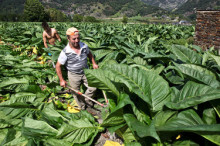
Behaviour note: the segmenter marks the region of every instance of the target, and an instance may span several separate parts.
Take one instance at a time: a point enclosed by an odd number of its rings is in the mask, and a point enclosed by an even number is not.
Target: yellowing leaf
[[[37,60],[43,60],[44,58],[44,56],[40,56],[42,57],[38,57]]]
[[[120,143],[112,141],[106,140],[105,144],[102,146],[123,146],[123,144],[121,145]]]
[[[70,105],[79,107],[76,101],[77,100],[73,100],[73,101]]]
[[[38,62],[41,64],[45,64],[45,61],[41,60],[43,61]]]
[[[178,135],[176,138],[176,140],[180,139],[181,137],[181,135]]]
[[[80,112],[80,110],[75,108],[71,106],[67,106],[69,107],[67,109],[69,113],[76,113]]]
[[[65,98],[70,98],[71,96],[71,94],[66,93],[65,96]]]
[[[35,46],[33,49],[33,53],[36,54],[37,54],[37,48]]]

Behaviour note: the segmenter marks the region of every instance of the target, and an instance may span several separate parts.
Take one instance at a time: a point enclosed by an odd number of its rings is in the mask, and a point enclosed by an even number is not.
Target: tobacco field
[[[125,146],[172,145],[220,145],[220,57],[214,47],[204,51],[198,46],[193,45],[194,27],[190,26],[126,24],[72,23],[49,23],[50,26],[56,28],[63,41],[56,42],[56,46],[52,46],[48,49],[44,48],[42,36],[43,30],[40,23],[0,23],[0,145],[8,146],[15,145],[27,145],[31,146],[43,145],[47,146],[56,145],[68,146],[75,145],[95,145],[97,135],[107,130],[121,138]],[[59,86],[59,81],[51,62],[56,62],[60,52],[68,42],[65,33],[69,27],[75,27],[79,29],[81,37],[81,41],[87,44],[94,55],[100,69],[90,69],[84,69],[90,86],[99,88],[94,98],[104,104],[104,98],[100,91],[105,91],[109,101],[108,106],[102,109],[102,123],[97,122],[97,118],[93,116],[85,110],[75,113],[70,112],[74,102],[71,94],[61,94],[65,89]]]

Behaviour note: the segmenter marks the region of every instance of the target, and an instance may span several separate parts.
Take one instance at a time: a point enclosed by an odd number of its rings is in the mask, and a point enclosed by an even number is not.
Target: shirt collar
[[[69,44],[69,41],[67,45],[66,48],[67,46],[66,53],[72,53],[76,54],[74,50],[72,49],[71,48]],[[84,43],[81,42],[79,43],[80,47],[80,51],[85,48],[85,47]]]

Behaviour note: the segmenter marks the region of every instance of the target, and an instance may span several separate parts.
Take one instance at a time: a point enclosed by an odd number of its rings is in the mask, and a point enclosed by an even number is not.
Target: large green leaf
[[[184,87],[179,93],[173,101],[174,102],[169,102],[165,105],[168,107],[172,109],[178,110],[188,108],[208,101],[220,99],[220,91],[216,89],[206,85],[200,84],[193,82],[192,83],[191,81],[186,84],[185,85]]]
[[[9,101],[7,101],[0,104],[0,110],[4,112],[5,114],[5,115],[9,116],[10,114],[11,118],[18,118],[22,117],[28,113],[37,110],[37,108],[30,104],[20,102],[12,103]]]
[[[208,108],[210,109],[205,109],[203,112],[203,121],[207,124],[216,124],[217,123],[216,120],[216,114],[214,108]]]
[[[158,132],[192,132],[202,136],[208,140],[214,143],[219,145],[220,143],[220,125],[218,124],[206,125],[195,111],[191,109],[185,111],[183,111],[177,114],[170,114],[170,117],[168,118],[163,119],[159,118],[164,116],[168,113],[166,112],[161,112],[157,115],[155,117],[154,121],[157,133]],[[160,121],[162,120],[163,122]]]
[[[156,53],[150,53],[138,52],[142,55],[144,55],[144,59],[151,59],[160,60],[158,59],[163,60],[170,60],[170,57],[165,55],[163,55]]]
[[[104,57],[108,54],[112,52],[112,50],[100,49],[101,50],[94,51],[94,54],[96,58],[94,59],[99,60]]]
[[[64,146],[71,146],[74,144],[70,142],[69,142],[64,139],[48,138],[50,139],[45,139],[43,145],[46,146],[60,145],[61,146],[61,145]]]
[[[112,127],[116,126],[114,129],[117,128],[115,129],[119,128],[117,126],[122,124],[124,124],[123,114],[123,110],[122,109],[129,104],[132,109],[138,120],[142,122],[150,123],[150,117],[146,114],[140,111],[136,105],[131,101],[130,97],[126,94],[120,94],[120,96],[118,98],[118,103],[116,107],[112,109],[111,113],[110,113],[106,119],[104,119],[103,124],[102,122],[101,126],[106,127]]]
[[[52,125],[57,128],[60,128],[62,125],[64,121],[69,121],[54,109],[50,107],[45,107],[42,111],[42,119],[43,119],[51,125]]]
[[[153,44],[153,42],[159,37],[155,36],[154,37],[150,37],[143,45],[144,46],[144,50],[145,52],[149,52],[149,45],[152,44]]]
[[[135,115],[129,114],[125,114],[124,117],[125,120],[131,130],[135,135],[136,132],[138,136],[142,138],[145,137],[152,137],[159,141],[160,141],[160,139],[157,133],[156,132],[153,122],[150,126],[145,125],[145,124],[138,121],[134,116]]]
[[[220,100],[214,100],[216,101],[211,101],[211,103],[217,114],[220,119]]]
[[[114,112],[109,115],[106,119],[104,119],[102,124],[100,125],[103,127],[113,127],[117,126],[119,128],[118,126],[124,124],[125,122],[123,116],[123,111],[124,110],[120,109],[118,110],[116,111],[118,112]]]
[[[10,99],[11,102],[33,102],[37,97],[37,95],[33,93],[24,92],[21,92],[17,93],[11,96]]]
[[[202,69],[199,67],[194,66],[196,65],[182,64],[175,64],[175,65],[182,73],[199,82],[201,82],[214,88],[216,88],[220,87],[220,82],[215,79],[216,78],[211,72],[206,69]],[[198,69],[199,68],[201,69]]]
[[[207,54],[212,57],[218,65],[219,67],[220,65],[220,57],[212,54],[210,53]]]
[[[12,90],[18,91],[23,87],[29,84],[30,80],[27,78],[26,77],[22,78],[12,78],[14,77],[3,80],[0,84],[0,88],[6,88]]]
[[[22,122],[22,118],[28,116],[32,117],[35,112],[38,111],[37,107],[36,107],[31,104],[26,103],[22,102],[16,102],[9,100],[0,104],[0,120],[2,124],[11,125],[17,125],[21,123]],[[5,125],[0,125],[3,126]]]
[[[22,128],[22,135],[23,135],[30,138],[40,139],[48,137],[53,137],[57,135],[58,131],[47,123],[43,121],[40,121],[36,120],[26,117],[24,120],[24,122]]]
[[[94,125],[87,119],[73,119],[67,124],[63,124],[61,128],[57,129],[59,130],[57,137],[57,138],[61,139],[60,138],[64,139],[69,142],[76,143],[81,143],[85,142],[91,138],[92,136],[97,134],[99,129],[98,128],[98,127]]]
[[[131,143],[126,143],[125,146],[141,146],[141,144],[137,142],[129,142]]]
[[[32,38],[32,41],[30,45],[38,45],[44,40],[41,38]]]
[[[5,128],[4,129],[0,129],[0,144],[2,144],[9,130],[10,129]]]
[[[124,142],[125,143],[129,143],[135,141],[137,141],[135,137],[130,129],[130,127],[129,129],[127,125],[125,126],[124,126],[121,128],[117,130],[116,129],[116,134],[122,138],[123,138]]]
[[[178,59],[184,62],[188,63],[201,64],[202,58],[199,54],[192,50],[186,47],[178,45],[173,45],[171,51],[174,55],[175,54]]]
[[[113,52],[112,52],[106,55],[105,57],[102,61],[102,62],[99,63],[99,66],[100,68],[104,65],[108,64],[110,60],[116,60],[116,59],[119,54],[119,52],[115,51]]]
[[[21,132],[21,131],[16,130],[12,128],[7,129],[1,130],[1,132],[0,133],[3,134],[2,132],[4,132],[5,135],[1,135],[4,137],[4,140],[1,141],[0,139],[0,145],[9,146],[16,145],[20,146],[21,145],[27,145],[28,141],[25,137],[22,137]],[[7,130],[7,134],[5,133]]]
[[[149,72],[134,68],[132,68],[126,65],[119,65],[115,64],[117,65],[110,65],[106,66],[106,70],[107,74],[104,74],[107,76],[112,80],[116,82],[120,82],[125,84],[130,90],[130,91],[135,93],[151,106],[152,110],[156,111],[160,110],[167,101],[169,101],[169,92],[170,94],[168,83],[160,76],[154,72],[153,71],[149,71]]]
[[[113,83],[105,76],[105,72],[101,69],[96,69],[94,70],[84,70],[87,78],[88,80],[89,86],[96,87],[102,90],[106,90],[110,92],[112,92],[117,96],[119,96],[119,92]]]

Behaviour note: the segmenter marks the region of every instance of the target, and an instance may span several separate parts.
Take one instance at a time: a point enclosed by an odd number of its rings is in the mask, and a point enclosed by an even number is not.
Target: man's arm
[[[43,31],[43,37],[44,47],[47,48],[48,48],[47,41],[47,39],[45,33]]]
[[[66,87],[67,82],[63,79],[61,68],[61,64],[57,61],[56,66],[56,71],[60,81],[60,86],[65,87]]]
[[[56,37],[58,40],[59,41],[61,42],[61,39],[57,31],[55,29],[55,33]]]
[[[96,63],[94,57],[90,51],[89,52],[88,56],[93,65],[93,68],[96,69],[99,67]]]

